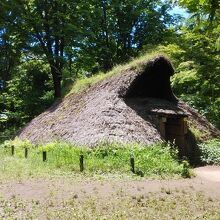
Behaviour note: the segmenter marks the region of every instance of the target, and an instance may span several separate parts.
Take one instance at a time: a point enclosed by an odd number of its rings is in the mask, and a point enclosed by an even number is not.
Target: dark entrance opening
[[[145,97],[164,99],[169,101],[176,102],[177,100],[172,91],[170,83],[170,77],[174,74],[174,70],[169,60],[162,56],[159,56],[153,60],[148,62],[145,68],[144,72],[137,76],[136,78],[131,84],[125,96],[127,98],[136,97],[140,97],[147,98]]]
[[[186,136],[188,131],[187,126],[186,116],[178,115],[173,116],[175,115],[169,116],[171,115],[165,115],[167,116],[160,117],[160,132],[166,141],[178,146],[179,150],[179,154],[182,158],[182,156],[186,156],[188,155],[187,144]]]
[[[137,112],[142,118],[151,122],[154,127],[158,128],[159,132],[160,132],[162,137],[168,142],[174,143],[179,149],[180,156],[186,156],[188,152],[187,151],[187,139],[186,141],[187,127],[186,120],[184,119],[188,116],[184,112],[178,105],[178,100],[173,93],[171,86],[170,77],[174,74],[174,70],[171,63],[163,56],[159,56],[154,59],[150,61],[146,64],[145,68],[133,81],[127,91],[124,98],[127,104]],[[157,126],[159,121],[159,127]]]

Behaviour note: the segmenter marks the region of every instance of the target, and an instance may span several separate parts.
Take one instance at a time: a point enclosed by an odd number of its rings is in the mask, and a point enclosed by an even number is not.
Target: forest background
[[[176,1],[154,0],[74,0],[15,0],[11,1],[1,0],[0,7],[0,142],[7,139],[34,117],[50,106],[56,100],[65,96],[77,79],[87,78],[99,73],[111,70],[114,66],[125,63],[143,54],[153,52],[164,52],[170,57],[177,72],[172,79],[172,83],[175,94],[181,99],[187,102],[194,107],[212,123],[220,129],[220,6],[218,0],[182,0]],[[185,13],[175,14],[175,7],[179,9],[185,9]]]

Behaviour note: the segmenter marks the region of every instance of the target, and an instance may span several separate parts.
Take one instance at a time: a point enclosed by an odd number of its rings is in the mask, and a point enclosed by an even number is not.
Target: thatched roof
[[[103,141],[125,143],[140,142],[138,143],[150,144],[162,140],[158,125],[156,114],[167,114],[189,116],[190,122],[194,124],[197,129],[208,134],[210,136],[217,136],[220,134],[218,130],[194,110],[184,103],[179,101],[173,94],[170,85],[169,77],[174,73],[171,63],[163,57],[160,56],[147,61],[137,68],[127,68],[120,73],[95,84],[89,88],[77,94],[70,94],[61,101],[56,103],[46,111],[31,121],[17,136],[22,139],[28,139],[34,143],[42,143],[58,140],[66,141],[79,145],[88,145],[93,146]]]

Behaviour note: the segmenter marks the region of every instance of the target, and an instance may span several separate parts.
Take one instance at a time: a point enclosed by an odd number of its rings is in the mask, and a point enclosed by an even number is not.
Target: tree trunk
[[[104,54],[103,59],[104,57],[103,64],[103,68],[105,72],[109,71],[112,67],[113,66],[112,61],[112,56],[110,48],[109,39],[108,20],[107,22],[107,1],[105,0],[102,1],[103,18],[103,36],[105,40],[105,44],[106,50],[105,49]]]
[[[53,66],[51,66],[51,73],[53,78],[54,90],[54,98],[61,98],[61,78],[62,80],[61,72],[60,70]]]
[[[219,5],[218,0],[211,0],[210,4],[211,2],[210,14],[209,15],[210,27],[212,27],[212,24],[216,14],[217,8],[218,10],[220,6]]]

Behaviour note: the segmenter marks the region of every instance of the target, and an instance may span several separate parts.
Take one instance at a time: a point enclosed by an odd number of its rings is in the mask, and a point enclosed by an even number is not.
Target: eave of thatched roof
[[[149,69],[148,62],[153,63],[157,58],[149,60],[142,64],[141,68],[135,67],[127,68],[121,72],[93,85],[77,94],[70,94],[61,101],[31,121],[18,135],[22,139],[28,139],[34,143],[41,143],[50,142],[54,140],[66,141],[74,144],[81,145],[95,146],[102,141],[125,143],[130,143],[137,142],[145,144],[149,144],[154,143],[163,139],[158,128],[158,123],[153,115],[174,115],[183,117],[188,116],[199,129],[210,132],[210,136],[218,135],[219,131],[212,126],[207,120],[201,120],[202,116],[192,110],[184,103],[179,102],[172,93],[171,87],[166,97],[169,101],[162,99],[145,97],[145,93],[134,93],[130,89],[132,85],[136,86],[141,84],[135,84],[135,79],[142,74],[149,74]],[[142,97],[134,97],[138,94],[142,94]],[[163,90],[158,96],[163,97]],[[160,88],[160,84],[157,88]],[[131,91],[128,95],[129,90]]]

